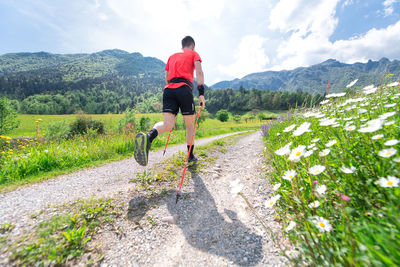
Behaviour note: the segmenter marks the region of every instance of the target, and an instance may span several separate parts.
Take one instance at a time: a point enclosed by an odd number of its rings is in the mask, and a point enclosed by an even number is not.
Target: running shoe
[[[140,132],[136,135],[135,140],[135,146],[134,157],[135,159],[140,165],[145,166],[148,164],[148,156],[150,148],[151,143],[150,143],[148,135],[141,132]]]

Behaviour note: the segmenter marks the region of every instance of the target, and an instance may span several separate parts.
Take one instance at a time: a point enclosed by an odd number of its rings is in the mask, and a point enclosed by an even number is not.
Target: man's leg
[[[195,116],[194,114],[192,115],[183,115],[186,127],[186,131],[187,131],[186,135],[186,139],[188,150],[189,151],[192,138],[194,131]],[[193,140],[192,148],[190,152],[189,161],[197,160],[193,153],[194,149],[194,142]]]

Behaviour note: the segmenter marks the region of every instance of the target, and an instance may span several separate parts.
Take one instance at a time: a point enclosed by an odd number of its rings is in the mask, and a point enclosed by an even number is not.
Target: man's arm
[[[165,80],[166,84],[168,84],[168,71],[166,71]]]
[[[201,62],[199,61],[195,61],[196,78],[198,86],[199,94],[199,105],[202,106],[203,110],[205,107],[204,88],[204,75],[202,69]]]

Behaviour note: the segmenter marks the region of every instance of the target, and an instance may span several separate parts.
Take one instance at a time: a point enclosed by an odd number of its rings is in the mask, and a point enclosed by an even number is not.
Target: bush
[[[233,119],[236,123],[240,123],[241,119],[241,116],[239,115],[235,115],[234,114]]]
[[[81,113],[80,115],[79,113],[75,121],[71,123],[70,128],[71,135],[76,135],[80,134],[82,135],[87,134],[88,130],[89,129],[94,130],[99,134],[104,134],[105,130],[104,127],[104,123],[100,121],[92,120],[92,118],[91,117]]]
[[[221,121],[221,122],[225,122],[228,121],[229,115],[228,111],[223,109],[221,110],[219,110],[216,114],[217,119]]]
[[[125,116],[124,117],[120,119],[118,126],[118,131],[120,132],[124,131],[125,132],[135,132],[136,124],[136,111],[135,109],[131,109],[127,108],[125,112]]]
[[[151,126],[151,121],[149,117],[142,117],[140,120],[139,124],[140,126],[140,130],[143,131],[147,131]]]
[[[0,135],[2,135],[11,131],[19,126],[19,121],[17,121],[17,113],[13,105],[10,101],[10,100],[5,97],[4,97],[0,99]]]
[[[63,140],[67,139],[70,135],[71,133],[70,128],[66,121],[64,120],[60,121],[59,121],[51,123],[47,126],[45,137],[52,140]]]
[[[202,110],[199,117],[198,124],[199,125],[205,121],[206,119],[210,117],[210,113],[205,109],[203,110]]]

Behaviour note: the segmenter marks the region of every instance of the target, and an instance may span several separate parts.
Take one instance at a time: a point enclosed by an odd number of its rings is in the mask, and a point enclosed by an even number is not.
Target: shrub
[[[233,119],[236,123],[240,123],[241,119],[241,116],[239,115],[235,115],[234,114]]]
[[[104,123],[100,121],[92,120],[92,118],[82,113],[79,113],[75,121],[71,123],[70,127],[71,135],[76,135],[80,134],[83,135],[87,133],[89,129],[94,130],[99,134],[104,134],[105,130],[104,127]]]
[[[221,121],[221,122],[225,122],[228,121],[229,115],[228,111],[223,109],[221,110],[219,110],[216,114],[217,119]]]
[[[147,131],[151,126],[151,121],[149,117],[141,117],[140,120],[139,124],[140,126],[140,130],[143,131]]]
[[[51,123],[47,126],[45,137],[52,140],[64,140],[68,138],[70,136],[71,132],[69,126],[65,120],[61,120],[63,121],[59,121]]]
[[[210,117],[210,113],[205,109],[203,110],[202,110],[199,117],[198,124],[199,125],[205,121],[206,119]]]
[[[136,110],[134,109],[128,109],[130,108],[126,109],[124,117],[121,118],[118,125],[118,131],[120,132],[124,131],[125,132],[134,132],[136,127]]]
[[[19,121],[17,121],[16,116],[17,118],[17,113],[12,103],[5,97],[4,97],[0,99],[0,135],[7,133],[11,131],[19,126]]]

